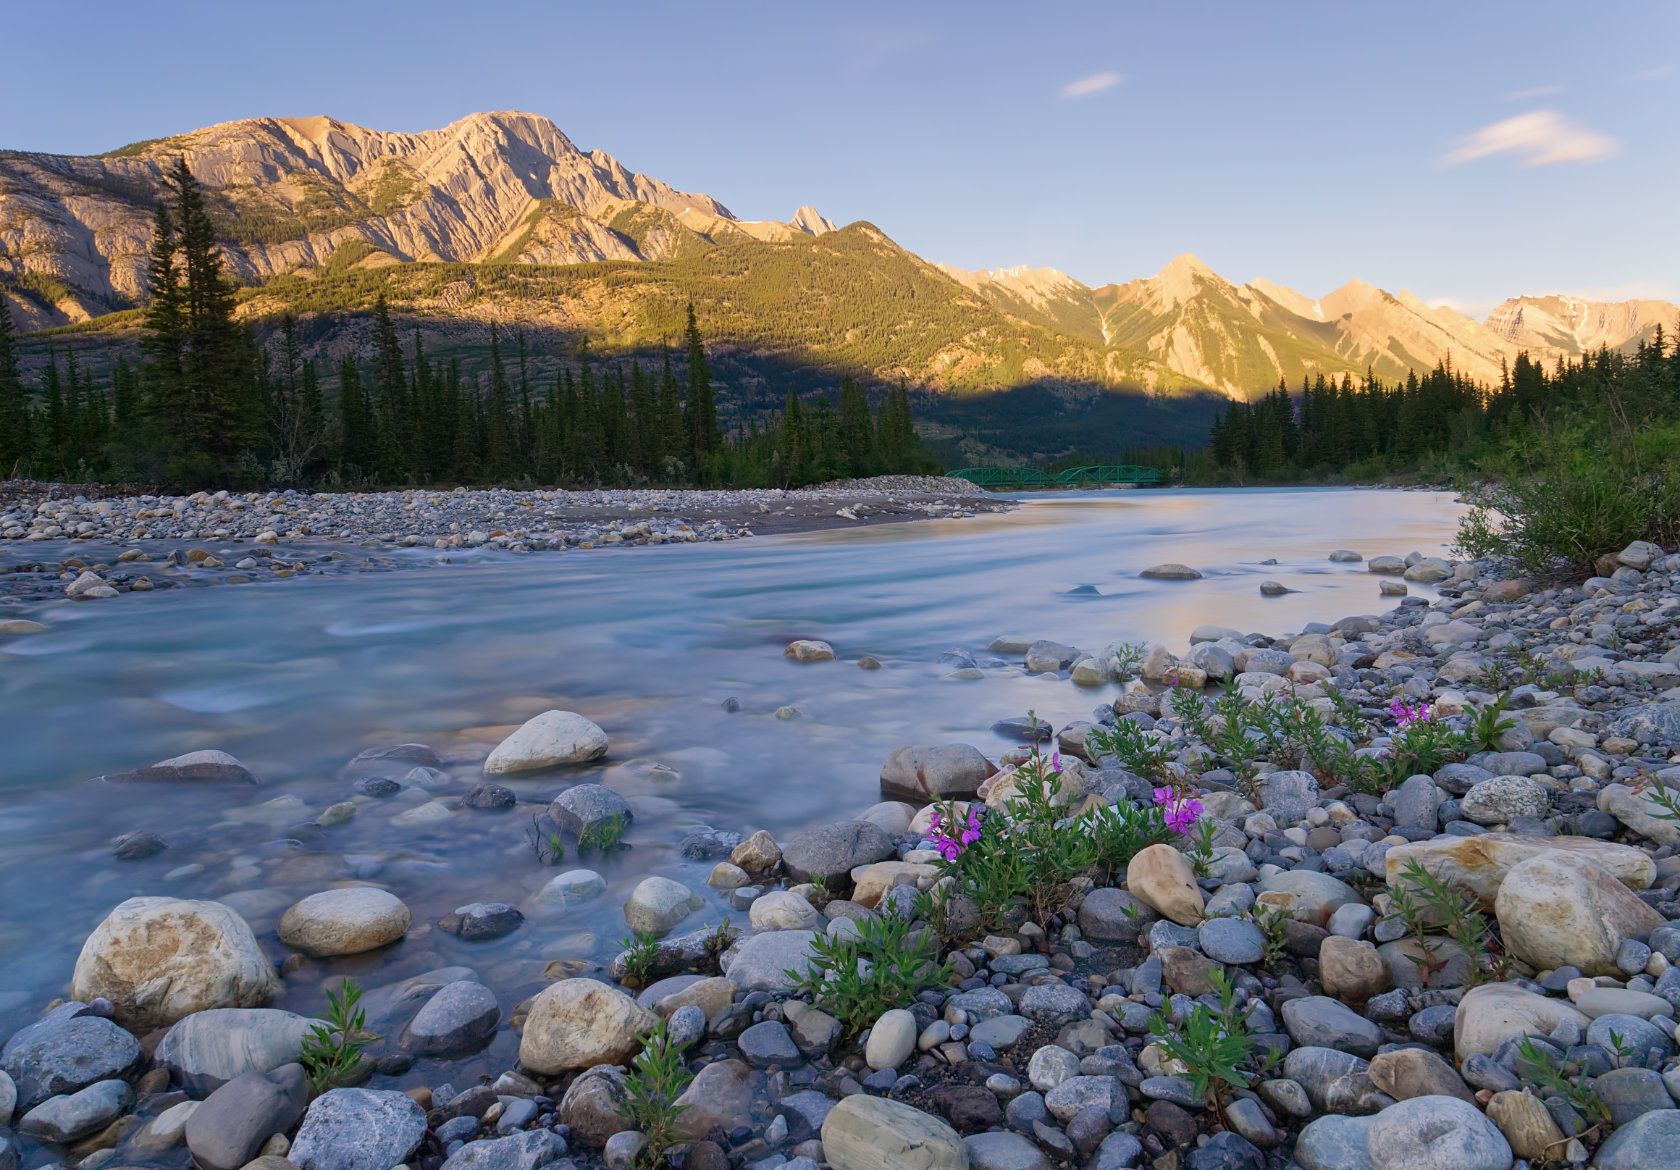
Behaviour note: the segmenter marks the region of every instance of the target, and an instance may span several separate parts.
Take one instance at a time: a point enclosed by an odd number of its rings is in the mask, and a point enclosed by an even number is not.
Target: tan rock
[[[1568,1140],[1559,1128],[1542,1102],[1526,1091],[1503,1091],[1494,1094],[1487,1106],[1487,1114],[1504,1135],[1516,1157],[1537,1162],[1562,1161],[1561,1153]]]
[[[280,980],[244,919],[222,903],[159,897],[132,898],[118,905],[86,940],[76,963],[71,988],[72,997],[84,1001],[102,997],[112,1000],[116,1019],[131,1031],[142,1034],[208,1008],[265,1006],[280,990]]]
[[[410,925],[411,917],[408,907],[392,893],[375,887],[356,886],[327,890],[305,898],[291,906],[281,918],[278,930],[280,938],[289,945],[312,956],[325,957],[359,954],[385,946],[402,938]]]
[[[1398,1100],[1422,1096],[1443,1095],[1456,1097],[1472,1104],[1476,1103],[1474,1095],[1457,1071],[1445,1060],[1435,1053],[1419,1048],[1400,1048],[1378,1054],[1372,1058],[1367,1072],[1373,1084],[1381,1091]]]
[[[1319,953],[1320,977],[1325,994],[1356,1006],[1390,988],[1392,980],[1388,966],[1372,943],[1330,934],[1322,942]]]
[[[801,639],[791,643],[784,649],[784,655],[796,662],[834,661],[836,655],[830,643],[819,640]]]
[[[1394,846],[1387,852],[1385,873],[1389,888],[1398,888],[1405,880],[1402,874],[1413,860],[1433,875],[1469,890],[1491,908],[1501,882],[1516,865],[1541,854],[1562,854],[1567,858],[1584,858],[1604,868],[1631,889],[1647,888],[1655,881],[1655,865],[1647,852],[1637,847],[1582,837],[1539,837],[1502,833],[1488,833],[1474,836],[1448,837]]]
[[[552,1075],[589,1068],[599,1064],[623,1064],[639,1053],[641,1037],[658,1025],[658,1017],[621,991],[592,979],[565,979],[546,988],[532,1001],[519,1048],[520,1063],[535,1073]]]
[[[1680,822],[1669,818],[1663,808],[1646,792],[1636,790],[1621,784],[1609,784],[1600,790],[1597,802],[1598,808],[1613,815],[1631,830],[1658,843],[1680,847]]]
[[[710,1024],[726,1014],[732,1005],[737,988],[734,982],[724,977],[710,977],[702,979],[668,995],[662,996],[651,1005],[655,1013],[666,1019],[681,1007],[692,1005],[700,1008]]]
[[[759,830],[735,847],[730,856],[730,862],[750,874],[763,874],[775,868],[781,862],[781,851],[772,836],[764,830]]]
[[[856,887],[850,900],[868,908],[874,908],[889,889],[899,884],[914,884],[919,889],[929,889],[939,876],[939,870],[933,865],[903,861],[884,861],[861,866],[851,872]]]
[[[1467,991],[1461,1000],[1454,1021],[1454,1052],[1460,1066],[1470,1054],[1479,1053],[1491,1056],[1507,1038],[1525,1035],[1549,1035],[1558,1023],[1567,1020],[1574,1022],[1584,1032],[1590,1023],[1588,1017],[1563,1000],[1541,995],[1507,983],[1488,983]]]
[[[679,1135],[690,1140],[698,1140],[714,1129],[731,1129],[750,1118],[757,1074],[741,1060],[727,1059],[706,1064],[676,1101],[682,1110],[675,1124]]]
[[[1196,925],[1204,918],[1205,898],[1196,883],[1194,867],[1184,854],[1167,844],[1155,844],[1144,849],[1133,857],[1127,868],[1126,887],[1133,895],[1159,913],[1182,925]]]
[[[859,1094],[845,1098],[831,1110],[821,1129],[824,1157],[837,1170],[970,1170],[969,1151],[955,1131],[945,1121],[900,1102]]]
[[[1586,975],[1617,974],[1616,955],[1623,942],[1665,925],[1666,920],[1602,867],[1584,859],[1542,854],[1514,867],[1499,888],[1494,908],[1507,951],[1541,970],[1573,965]]]

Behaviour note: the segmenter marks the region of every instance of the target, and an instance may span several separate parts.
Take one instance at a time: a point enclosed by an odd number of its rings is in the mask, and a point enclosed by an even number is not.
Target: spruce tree
[[[0,295],[0,479],[8,478],[22,465],[28,461],[32,447],[31,420],[27,397],[18,365],[10,312],[4,297]]]
[[[708,361],[692,303],[688,303],[685,338],[687,354],[687,406],[690,449],[694,456],[692,472],[703,475],[707,458],[721,446],[721,433],[719,429]]]

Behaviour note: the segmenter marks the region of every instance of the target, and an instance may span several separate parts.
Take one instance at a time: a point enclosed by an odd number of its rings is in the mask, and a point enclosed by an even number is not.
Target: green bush
[[[912,933],[910,923],[896,916],[884,915],[857,920],[857,937],[818,935],[812,944],[813,956],[806,971],[789,971],[797,990],[811,995],[814,1001],[838,1020],[850,1035],[863,1031],[888,1009],[908,1007],[923,990],[946,982],[950,967],[940,960],[937,942],[928,931]]]

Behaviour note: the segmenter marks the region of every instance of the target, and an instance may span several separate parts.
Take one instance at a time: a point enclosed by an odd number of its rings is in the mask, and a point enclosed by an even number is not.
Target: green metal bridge
[[[948,472],[946,477],[963,479],[982,487],[995,489],[1080,487],[1110,485],[1156,486],[1165,483],[1165,478],[1157,468],[1134,465],[1117,464],[1083,466],[1052,473],[1029,467],[969,467]]]

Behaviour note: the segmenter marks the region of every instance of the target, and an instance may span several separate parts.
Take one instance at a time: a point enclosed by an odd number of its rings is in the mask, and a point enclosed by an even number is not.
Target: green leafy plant
[[[1469,737],[1473,745],[1481,750],[1498,751],[1504,737],[1516,727],[1517,718],[1505,714],[1509,699],[1509,694],[1501,694],[1494,702],[1478,706],[1471,717]]]
[[[540,817],[533,815],[531,822],[526,831],[526,838],[539,864],[548,865],[557,864],[565,858],[565,841],[558,833],[545,830]]]
[[[596,821],[585,824],[578,834],[578,849],[580,854],[586,851],[607,852],[618,847],[627,833],[629,826],[628,820],[622,813],[615,813]]]
[[[1086,735],[1087,749],[1096,757],[1112,756],[1118,759],[1123,766],[1137,775],[1156,783],[1165,780],[1174,754],[1169,744],[1132,720],[1122,719],[1111,725],[1094,728]]]
[[[925,989],[946,983],[950,974],[949,964],[940,959],[938,945],[930,932],[913,932],[910,923],[899,917],[886,915],[856,920],[857,937],[817,935],[812,944],[812,957],[805,971],[787,971],[796,991],[807,994],[851,1034],[856,1034],[874,1022],[886,1010],[908,1006]]]
[[[1391,890],[1390,904],[1425,956],[1418,964],[1426,980],[1446,965],[1437,959],[1439,944],[1434,935],[1441,934],[1451,940],[1468,962],[1467,985],[1476,986],[1489,974],[1502,970],[1503,960],[1499,938],[1474,896],[1429,871],[1414,858],[1401,869],[1402,881]]]
[[[1159,805],[1139,805],[1126,800],[1092,810],[1085,819],[1085,828],[1095,848],[1095,863],[1109,882],[1123,873],[1133,857],[1150,845],[1171,842],[1176,835],[1167,827],[1162,809]]]
[[[1287,954],[1288,939],[1285,927],[1286,914],[1281,908],[1265,904],[1255,904],[1251,918],[1264,934],[1263,965],[1274,968]]]
[[[359,1005],[363,990],[354,980],[346,979],[338,992],[329,990],[327,1021],[315,1023],[300,1045],[300,1058],[313,1091],[318,1094],[341,1084],[354,1073],[367,1046],[379,1038],[365,1031],[366,1013]]]
[[[1217,826],[1211,817],[1203,817],[1196,822],[1190,844],[1184,851],[1186,856],[1190,860],[1198,878],[1206,878],[1211,876]]]
[[[642,987],[651,982],[658,958],[659,948],[657,936],[652,931],[637,931],[620,941],[623,948],[624,983],[633,987]]]
[[[1122,642],[1111,648],[1111,654],[1115,679],[1125,681],[1137,675],[1145,655],[1145,647],[1142,643]]]
[[[1515,1053],[1515,1071],[1520,1078],[1540,1088],[1545,1096],[1560,1097],[1596,1130],[1610,1124],[1611,1116],[1608,1107],[1592,1086],[1592,1079],[1580,1063],[1558,1061],[1536,1044],[1532,1038],[1526,1038],[1517,1045]]]
[[[1162,1051],[1185,1066],[1186,1074],[1195,1090],[1211,1107],[1221,1111],[1231,1091],[1246,1089],[1253,1078],[1246,1067],[1255,1055],[1255,1042],[1237,1005],[1235,992],[1222,971],[1215,971],[1211,977],[1221,1005],[1216,1010],[1198,1001],[1180,1026],[1164,1013],[1156,1013],[1149,1027]]]
[[[679,1139],[675,1123],[686,1107],[676,1102],[693,1078],[686,1065],[682,1052],[669,1036],[668,1021],[661,1020],[643,1040],[640,1053],[635,1057],[625,1081],[626,1099],[620,1113],[623,1119],[647,1138],[636,1164],[650,1169],[664,1163],[664,1152]]]

